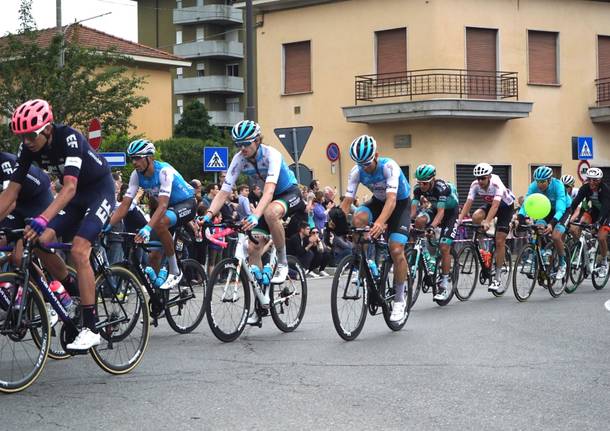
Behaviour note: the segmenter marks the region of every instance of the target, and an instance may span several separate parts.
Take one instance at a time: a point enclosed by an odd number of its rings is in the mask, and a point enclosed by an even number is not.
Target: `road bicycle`
[[[395,291],[389,277],[393,267],[392,258],[386,258],[379,267],[373,259],[367,259],[367,247],[374,247],[376,252],[383,252],[386,256],[388,246],[384,239],[372,239],[368,234],[369,227],[363,228],[350,228],[350,232],[356,235],[356,239],[354,253],[342,259],[337,266],[333,279],[331,291],[331,313],[334,326],[339,336],[346,341],[351,341],[358,337],[364,326],[367,314],[376,315],[380,310],[388,327],[395,332],[401,330],[407,322],[412,301],[413,282],[411,277],[407,276],[405,287],[404,298],[406,305],[403,317],[398,321],[392,322],[390,318],[394,301]]]
[[[259,244],[250,231],[244,233],[241,228],[241,223],[224,222],[217,224],[209,224],[204,227],[223,229],[231,229],[238,232],[235,257],[223,259],[215,266],[210,276],[205,302],[208,323],[213,334],[222,342],[231,342],[238,338],[244,330],[249,315],[254,310],[261,318],[271,315],[273,321],[279,330],[286,332],[293,332],[301,323],[305,312],[307,301],[307,285],[305,272],[295,256],[288,256],[289,275],[286,281],[280,284],[267,283],[256,276],[262,268],[254,272],[247,258],[247,240]],[[259,299],[268,294],[270,306],[264,307]],[[269,264],[274,271],[275,267],[274,258],[271,256]],[[262,326],[262,319],[259,320],[256,326]]]
[[[570,225],[578,227],[581,231],[580,235],[576,238],[570,233],[566,242],[567,253],[570,257],[570,268],[569,275],[570,283],[567,284],[565,289],[566,293],[573,293],[584,280],[589,276],[595,289],[599,290],[605,287],[610,276],[610,272],[606,268],[605,275],[598,263],[602,260],[601,252],[597,235],[597,228],[593,225],[582,223],[570,222]]]
[[[455,290],[456,297],[461,301],[466,301],[471,297],[478,283],[490,286],[495,278],[496,274],[495,253],[495,236],[482,231],[480,224],[464,222],[460,225],[473,231],[473,236],[464,242],[461,249],[457,254],[457,261],[459,265],[459,282]],[[512,259],[512,255],[507,243],[505,246],[505,254],[504,263],[501,269],[504,285],[502,291],[491,290],[492,294],[497,297],[502,296],[511,284],[511,276],[513,263]],[[481,248],[481,236],[485,241],[492,242],[488,250]]]

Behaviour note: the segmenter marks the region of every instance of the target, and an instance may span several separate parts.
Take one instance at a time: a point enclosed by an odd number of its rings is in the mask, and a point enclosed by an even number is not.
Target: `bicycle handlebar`
[[[242,228],[242,222],[222,222],[220,223],[204,223],[203,226],[205,228],[228,228],[233,229],[239,232],[241,232],[247,235],[250,241],[257,245],[259,244],[259,241],[255,239],[253,235],[251,230],[245,231]]]

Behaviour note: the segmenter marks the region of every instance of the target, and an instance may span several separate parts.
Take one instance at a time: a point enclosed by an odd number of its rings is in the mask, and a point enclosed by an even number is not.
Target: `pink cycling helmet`
[[[51,107],[47,101],[40,99],[34,99],[21,104],[13,113],[10,125],[12,132],[17,135],[22,134],[29,133],[40,130],[43,127],[53,121],[53,115]]]

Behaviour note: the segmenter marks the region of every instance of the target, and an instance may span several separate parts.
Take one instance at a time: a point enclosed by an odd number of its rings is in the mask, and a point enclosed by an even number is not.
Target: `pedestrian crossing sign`
[[[578,136],[578,160],[588,160],[593,159],[593,141],[592,137],[582,137]]]
[[[208,172],[217,172],[226,171],[228,167],[228,147],[204,147],[203,158],[203,171]]]

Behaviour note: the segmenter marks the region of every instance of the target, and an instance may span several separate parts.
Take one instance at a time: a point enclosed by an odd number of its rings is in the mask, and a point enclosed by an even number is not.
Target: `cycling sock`
[[[442,285],[445,287],[447,284],[449,279],[449,275],[447,274],[442,274]]]
[[[280,263],[286,265],[287,265],[287,261],[286,248],[285,246],[280,247],[277,247],[277,251],[278,263]]]
[[[97,318],[96,315],[95,305],[82,305],[83,321],[83,327],[88,328],[95,333],[98,332],[95,326]]]
[[[404,302],[404,282],[394,286],[395,291],[395,295],[394,298],[395,302]]]
[[[179,270],[175,254],[167,257],[169,269],[170,274],[177,275],[178,275],[180,271]]]

